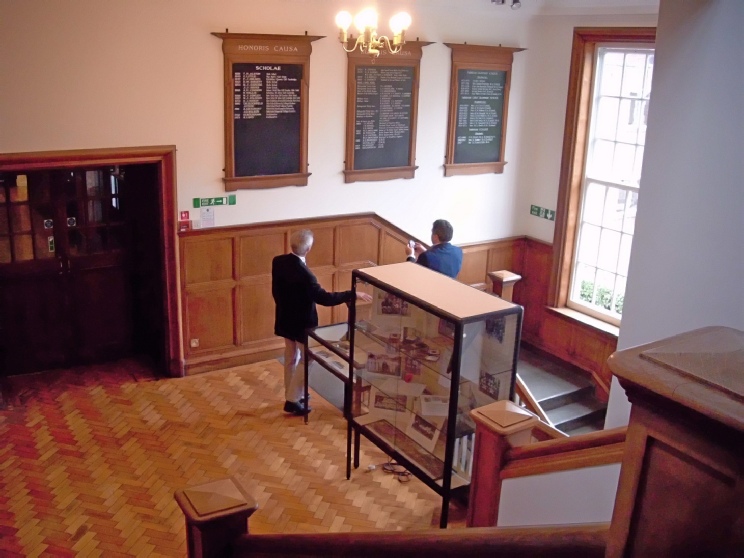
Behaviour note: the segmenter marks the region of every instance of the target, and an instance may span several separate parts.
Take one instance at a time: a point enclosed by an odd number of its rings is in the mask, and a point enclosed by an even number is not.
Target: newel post
[[[231,556],[231,548],[237,538],[248,533],[248,519],[258,507],[255,501],[238,481],[232,477],[197,486],[175,491],[174,497],[185,515],[189,558],[213,558]]]
[[[492,283],[492,293],[507,301],[512,302],[514,284],[523,278],[519,275],[506,270],[499,270],[501,271],[489,272],[487,274]]]
[[[540,421],[534,414],[508,400],[502,400],[472,410],[470,414],[476,424],[476,430],[473,471],[471,479],[467,523],[467,527],[484,527],[497,525],[499,504],[501,489],[501,470],[504,465],[504,457],[508,449],[530,443],[532,429]]]

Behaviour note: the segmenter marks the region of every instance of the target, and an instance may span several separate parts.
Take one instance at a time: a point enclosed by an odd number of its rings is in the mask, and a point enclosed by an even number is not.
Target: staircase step
[[[556,428],[567,433],[582,426],[603,421],[606,410],[606,406],[601,402],[595,399],[591,399],[566,405],[547,412],[548,417]]]
[[[594,388],[591,386],[586,386],[581,388],[577,388],[558,393],[544,399],[537,399],[542,408],[547,412],[574,403],[578,403],[594,399]]]

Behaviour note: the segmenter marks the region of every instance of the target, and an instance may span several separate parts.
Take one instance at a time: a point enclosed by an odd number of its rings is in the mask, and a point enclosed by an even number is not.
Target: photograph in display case
[[[400,377],[400,362],[401,358],[400,355],[390,356],[383,354],[379,354],[369,353],[367,358],[366,369],[370,372],[381,375]]]
[[[512,381],[512,375],[511,371],[499,373],[491,373],[481,368],[479,378],[479,391],[494,400],[508,399]]]
[[[377,411],[391,411],[396,413],[405,412],[408,404],[408,395],[389,395],[384,393],[373,387],[372,388],[370,398],[370,409]]]
[[[485,328],[486,334],[498,340],[499,343],[503,343],[504,339],[505,329],[505,321],[504,317],[486,318],[485,324]]]
[[[406,435],[430,452],[433,452],[440,434],[440,432],[445,419],[440,417],[434,420],[430,419],[426,419],[421,416],[415,414],[411,414],[411,420],[406,430]]]
[[[422,469],[424,473],[434,480],[438,480],[442,478],[444,467],[444,462],[437,458],[395,426],[386,420],[378,420],[367,425],[368,429],[390,443],[394,442],[394,446],[412,462]]]
[[[379,301],[378,313],[384,315],[395,315],[408,316],[410,313],[410,308],[408,302],[390,293],[384,292]]]

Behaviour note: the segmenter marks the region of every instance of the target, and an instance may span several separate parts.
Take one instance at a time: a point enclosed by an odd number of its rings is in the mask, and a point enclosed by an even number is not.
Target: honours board
[[[233,87],[233,138],[235,177],[263,175],[281,175],[301,172],[301,121],[302,64],[233,63],[232,67]]]
[[[468,163],[499,162],[501,154],[502,131],[505,89],[507,72],[502,70],[489,70],[459,69],[457,74],[458,88],[455,137],[454,146],[454,163]]]
[[[408,166],[410,158],[410,146],[412,113],[413,105],[412,99],[414,78],[414,68],[410,66],[356,66],[355,71],[356,90],[354,120],[354,170],[360,170]]]

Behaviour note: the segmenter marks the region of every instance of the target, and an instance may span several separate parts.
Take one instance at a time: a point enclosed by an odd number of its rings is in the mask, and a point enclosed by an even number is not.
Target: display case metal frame
[[[324,369],[330,373],[344,384],[343,409],[344,417],[349,407],[350,397],[349,362],[350,364],[349,353],[339,347],[338,343],[342,342],[342,338],[348,335],[348,322],[344,322],[306,329],[307,341],[304,347],[304,389],[305,401],[308,401],[309,383],[309,373],[311,362],[316,362]],[[342,361],[346,367],[343,371],[332,364]],[[319,353],[317,348],[330,352],[329,358]],[[308,415],[306,414],[304,423],[308,423]],[[329,338],[339,338],[333,341]],[[314,342],[318,345],[310,346]]]
[[[452,352],[447,370],[449,376],[448,413],[441,430],[446,436],[441,478],[436,478],[402,451],[394,439],[391,443],[357,420],[354,407],[362,403],[354,401],[354,381],[361,381],[358,371],[364,367],[361,363],[349,367],[349,381],[348,406],[345,411],[349,425],[347,441],[347,479],[351,474],[352,448],[354,469],[359,467],[360,440],[362,435],[407,469],[421,481],[442,497],[442,508],[440,518],[440,527],[447,527],[449,505],[453,491],[459,488],[466,491],[470,483],[465,479],[465,484],[453,489],[452,485],[453,469],[461,379],[461,369],[464,333],[470,323],[483,322],[492,317],[516,316],[514,347],[511,355],[510,383],[507,397],[505,393],[500,399],[513,399],[523,312],[523,308],[458,282],[443,275],[413,263],[407,262],[357,270],[352,271],[352,288],[356,290],[358,282],[362,282],[415,306],[434,317],[446,320],[454,325]],[[367,335],[357,331],[356,309],[352,305],[349,316],[349,362],[363,360],[354,356],[357,335]],[[457,300],[448,302],[440,297],[446,292],[445,298],[453,295]]]

